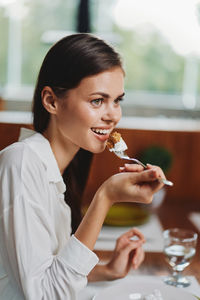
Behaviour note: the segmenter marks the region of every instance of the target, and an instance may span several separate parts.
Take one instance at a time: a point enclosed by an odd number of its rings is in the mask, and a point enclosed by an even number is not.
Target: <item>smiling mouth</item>
[[[105,129],[91,128],[92,131],[97,134],[102,135],[109,135],[110,134],[110,130],[109,129]]]

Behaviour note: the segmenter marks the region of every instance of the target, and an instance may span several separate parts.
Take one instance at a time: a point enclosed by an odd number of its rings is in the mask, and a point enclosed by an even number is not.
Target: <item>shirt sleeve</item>
[[[45,300],[76,299],[77,294],[87,283],[87,275],[98,262],[97,256],[91,251],[74,236],[65,242],[63,247],[57,252],[56,247],[59,248],[54,229],[47,216],[48,214],[41,205],[40,201],[48,201],[43,174],[39,171],[38,162],[34,157],[28,158],[32,160],[29,169],[23,170],[25,164],[20,157],[21,153],[18,158],[9,157],[9,168],[7,162],[4,167],[4,160],[0,161],[1,165],[0,176],[0,199],[2,199],[0,206],[0,211],[1,215],[0,220],[0,239],[1,241],[0,250],[4,263],[4,267],[9,277],[16,285],[25,299],[32,300]]]

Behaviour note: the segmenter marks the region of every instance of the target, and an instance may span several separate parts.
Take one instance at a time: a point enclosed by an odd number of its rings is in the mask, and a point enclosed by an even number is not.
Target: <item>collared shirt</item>
[[[0,152],[0,260],[0,299],[3,300],[54,300],[75,299],[77,292],[87,284],[87,275],[96,264],[99,261],[95,254],[91,251],[74,236],[70,236],[71,232],[71,214],[69,206],[64,201],[64,193],[66,189],[55,158],[48,140],[42,135],[26,129],[23,134],[26,138],[21,138],[21,140],[11,145]]]

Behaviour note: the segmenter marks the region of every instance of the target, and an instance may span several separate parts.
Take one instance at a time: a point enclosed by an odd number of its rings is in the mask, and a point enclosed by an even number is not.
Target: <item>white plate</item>
[[[153,280],[152,278],[150,279],[145,278],[143,279],[136,279],[132,278],[131,280],[129,279],[113,285],[110,287],[104,289],[93,298],[95,300],[129,300],[131,299],[130,295],[134,293],[140,293],[143,295],[141,296],[147,295],[151,293],[156,289],[158,289],[161,293],[164,300],[195,300],[196,298],[191,294],[183,290],[183,288],[177,288],[169,286],[164,283],[160,282],[159,283],[157,279]]]

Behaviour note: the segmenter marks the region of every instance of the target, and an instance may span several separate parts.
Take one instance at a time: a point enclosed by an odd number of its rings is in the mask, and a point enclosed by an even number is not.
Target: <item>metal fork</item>
[[[136,163],[137,164],[141,165],[144,169],[147,169],[147,166],[137,159],[133,158],[131,158],[127,155],[125,151],[118,151],[114,150],[114,152],[113,150],[114,154],[118,156],[119,158],[132,161]],[[158,181],[164,184],[169,186],[173,186],[173,182],[172,182],[168,180],[163,178],[159,178]]]

